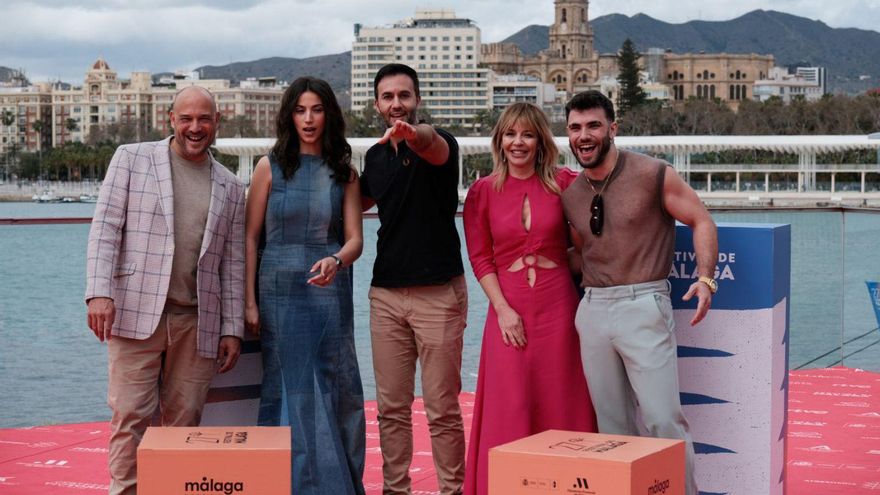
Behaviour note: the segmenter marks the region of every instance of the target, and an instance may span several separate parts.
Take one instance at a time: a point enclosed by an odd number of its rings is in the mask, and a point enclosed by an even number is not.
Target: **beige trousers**
[[[460,404],[462,340],[467,314],[467,292],[464,276],[459,276],[442,285],[390,288],[372,287],[369,292],[371,304],[370,324],[377,397],[380,442],[383,458],[384,494],[411,494],[409,470],[413,455],[412,416],[416,362],[421,366],[422,390],[431,439],[433,457],[441,495],[461,494],[464,476],[465,444]]]
[[[166,314],[161,319],[152,336],[144,341],[115,336],[108,341],[109,382],[108,387],[108,403],[112,410],[109,462],[111,478],[110,495],[134,495],[137,491],[137,473],[136,460],[137,448],[158,407],[162,426],[193,426],[198,425],[211,380],[218,367],[215,360],[199,356],[197,350],[197,314]]]

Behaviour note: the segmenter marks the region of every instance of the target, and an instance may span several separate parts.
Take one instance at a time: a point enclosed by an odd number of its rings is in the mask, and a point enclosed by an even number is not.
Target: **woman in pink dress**
[[[596,432],[596,422],[582,370],[574,321],[578,298],[567,263],[568,227],[564,218],[560,194],[578,175],[574,172],[557,166],[557,151],[545,114],[533,104],[517,103],[506,108],[492,132],[492,149],[495,166],[492,174],[471,185],[464,207],[464,230],[472,268],[490,303],[484,331],[465,480],[465,495],[482,495],[488,493],[488,451],[493,447],[550,429]]]

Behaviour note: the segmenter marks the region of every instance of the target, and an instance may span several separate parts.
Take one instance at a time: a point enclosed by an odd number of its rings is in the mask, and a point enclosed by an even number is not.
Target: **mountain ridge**
[[[655,47],[679,53],[744,53],[773,54],[776,65],[787,67],[804,66],[825,66],[828,76],[828,91],[833,92],[860,93],[872,87],[880,87],[880,32],[855,28],[832,28],[823,22],[772,10],[754,10],[733,19],[722,21],[694,20],[676,24],[658,20],[642,13],[631,16],[613,13],[590,20],[594,35],[594,48],[601,54],[615,54],[626,38],[630,38],[641,53]],[[278,56],[221,65],[208,65],[196,68],[203,78],[228,79],[235,82],[251,77],[273,76],[287,83],[304,74],[326,79],[336,93],[342,107],[346,108],[350,99],[351,51],[340,53],[302,58]],[[525,54],[535,54],[549,45],[549,26],[531,25],[524,27],[502,41],[516,43]],[[0,66],[0,82],[7,80],[14,70]],[[867,80],[859,80],[862,75],[870,76]]]
[[[709,21],[695,20],[677,24],[661,21],[644,14],[630,16],[611,14],[591,20],[594,36],[594,47],[600,54],[616,53],[626,38],[631,39],[641,53],[656,47],[679,53],[745,53],[772,54],[778,67],[819,66],[827,69],[829,91],[862,92],[871,87],[880,85],[880,32],[854,28],[833,28],[822,22],[772,10],[755,10],[728,21]],[[535,54],[549,46],[549,26],[531,25],[501,41],[516,43],[525,54]],[[859,81],[861,75],[869,75],[871,80]]]

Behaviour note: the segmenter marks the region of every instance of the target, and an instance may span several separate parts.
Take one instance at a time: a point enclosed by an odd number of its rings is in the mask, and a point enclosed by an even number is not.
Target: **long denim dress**
[[[295,495],[343,495],[364,493],[362,481],[365,458],[365,432],[364,401],[353,336],[352,280],[349,267],[341,268],[332,284],[323,288],[307,284],[308,271],[316,261],[338,251],[343,237],[342,209],[343,185],[332,178],[331,171],[319,156],[300,155],[300,167],[288,181],[284,179],[281,168],[270,154],[272,182],[266,213],[266,245],[260,265],[259,281],[264,371],[259,418],[260,425],[278,425],[281,419],[282,391],[286,395],[292,439],[292,490]]]

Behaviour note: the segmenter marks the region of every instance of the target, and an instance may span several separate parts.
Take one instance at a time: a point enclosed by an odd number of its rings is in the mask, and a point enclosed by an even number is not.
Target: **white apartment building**
[[[784,103],[788,103],[797,98],[801,98],[807,101],[815,101],[821,99],[826,92],[826,78],[825,67],[797,67],[795,74],[790,74],[786,68],[780,67],[775,67],[770,70],[767,78],[756,80],[753,86],[753,98],[757,101],[765,101],[773,97],[779,97]]]
[[[536,77],[520,74],[497,75],[493,71],[489,77],[489,93],[491,97],[491,109],[501,111],[511,104],[519,102],[528,102],[543,108],[554,103],[556,99],[556,86],[551,83],[545,83]]]
[[[359,24],[355,24],[355,40],[352,47],[351,88],[352,110],[358,112],[374,102],[373,80],[378,69],[389,63],[403,63],[418,71],[423,109],[429,112],[434,121],[440,124],[470,126],[476,113],[490,108],[488,88],[488,70],[479,66],[481,41],[479,28],[470,20],[456,17],[453,10],[417,10],[413,18],[399,21],[390,26],[378,27],[363,27]]]
[[[239,87],[233,87],[228,79],[176,79],[174,87],[154,88],[153,120],[155,129],[162,135],[170,135],[172,131],[168,117],[175,93],[183,87],[196,85],[208,89],[214,95],[221,118],[220,128],[222,133],[224,125],[232,125],[236,118],[243,118],[251,124],[256,134],[260,136],[274,136],[275,120],[280,104],[284,88],[278,85],[274,77],[266,78],[250,78],[240,82]]]

